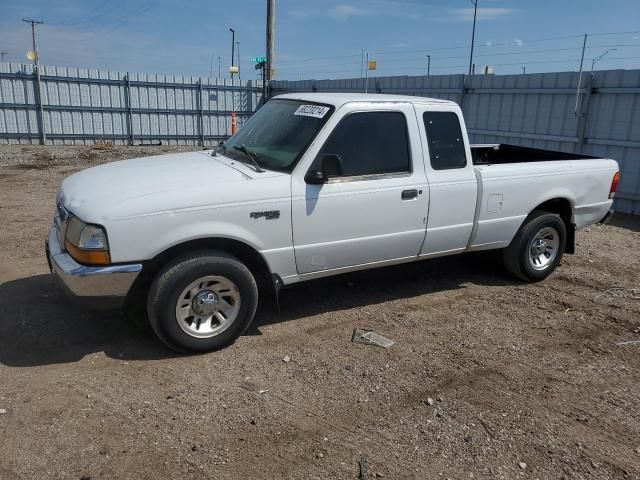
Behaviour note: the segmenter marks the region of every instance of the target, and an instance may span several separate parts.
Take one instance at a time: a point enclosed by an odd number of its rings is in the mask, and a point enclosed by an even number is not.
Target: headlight
[[[110,258],[106,233],[102,227],[95,225],[87,224],[76,217],[72,217],[69,221],[66,231],[65,246],[69,254],[80,263],[98,265],[105,265],[110,263]]]

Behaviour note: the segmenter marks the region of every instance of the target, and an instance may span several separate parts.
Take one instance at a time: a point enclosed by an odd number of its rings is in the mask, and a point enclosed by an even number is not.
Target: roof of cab
[[[344,93],[299,92],[280,95],[273,98],[297,100],[329,104],[338,108],[347,103],[354,102],[395,102],[448,105],[458,105],[454,102],[440,99],[425,97],[385,94]]]

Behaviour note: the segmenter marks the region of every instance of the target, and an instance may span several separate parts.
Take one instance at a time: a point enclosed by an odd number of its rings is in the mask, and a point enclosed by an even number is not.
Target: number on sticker
[[[316,105],[301,105],[294,113],[294,115],[306,116],[318,118],[323,118],[329,110],[329,107]]]

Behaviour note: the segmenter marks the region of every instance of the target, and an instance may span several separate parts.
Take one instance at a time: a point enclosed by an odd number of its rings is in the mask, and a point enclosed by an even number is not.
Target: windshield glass
[[[240,129],[236,134],[224,143],[224,154],[234,158],[253,159],[261,168],[290,172],[299,158],[327,120],[333,111],[333,107],[308,102],[276,99],[268,102],[259,109]]]

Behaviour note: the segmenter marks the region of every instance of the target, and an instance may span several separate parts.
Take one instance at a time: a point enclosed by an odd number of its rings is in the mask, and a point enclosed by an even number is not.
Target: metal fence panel
[[[32,65],[1,63],[0,68],[0,143],[40,143],[44,134],[47,143],[59,144],[64,143],[77,144],[111,141],[117,144],[154,143],[193,145],[211,144],[231,134],[231,113],[236,111],[238,127],[248,118],[262,101],[262,86],[260,82],[185,76],[118,72],[89,69],[48,66],[41,66],[42,129],[39,124],[36,74]]]
[[[584,73],[579,96],[577,91],[578,73],[572,72],[498,76],[492,75],[466,75],[377,77],[369,78],[368,91],[372,93],[385,93],[424,96],[452,100],[462,106],[472,143],[504,143],[599,156],[617,160],[621,168],[621,179],[614,206],[617,211],[640,214],[640,70],[612,70]],[[271,85],[272,94],[300,91],[339,92],[364,92],[364,79],[336,80],[274,81]],[[579,99],[577,114],[575,112],[577,94]]]

